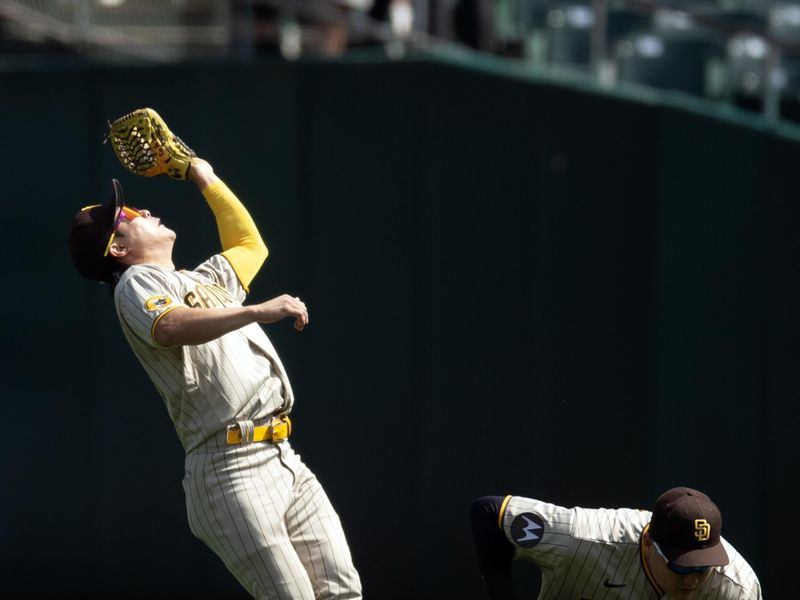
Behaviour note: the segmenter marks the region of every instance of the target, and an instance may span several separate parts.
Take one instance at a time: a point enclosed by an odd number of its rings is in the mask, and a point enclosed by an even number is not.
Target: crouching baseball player
[[[196,184],[216,217],[222,250],[191,271],[175,270],[171,252],[177,235],[148,211],[125,205],[120,184],[113,179],[113,194],[108,204],[85,207],[75,217],[68,240],[73,262],[82,276],[112,285],[115,305],[124,335],[162,397],[186,453],[184,486],[190,530],[216,553],[249,594],[261,599],[361,599],[361,585],[338,517],[319,482],[294,452],[288,440],[293,395],[284,367],[259,323],[272,323],[290,317],[299,331],[309,322],[307,307],[299,298],[284,295],[258,305],[242,306],[249,285],[267,256],[267,250],[250,215],[238,199],[215,174],[211,166],[174,135],[153,109],[140,109],[112,123],[109,137],[122,164],[132,172],[147,177],[164,173],[176,179],[189,179]]]
[[[762,600],[760,582],[749,565],[720,534],[721,516],[719,509],[705,494],[689,488],[680,487],[668,490],[657,499],[653,511],[565,508],[537,500],[515,496],[479,498],[472,505],[472,525],[481,573],[491,600],[509,600],[515,598],[511,566],[513,558],[526,559],[536,564],[543,574],[539,600],[679,600]]]

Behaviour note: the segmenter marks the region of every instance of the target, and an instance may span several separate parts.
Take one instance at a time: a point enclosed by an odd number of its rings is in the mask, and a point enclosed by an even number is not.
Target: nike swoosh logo
[[[604,581],[603,586],[607,588],[619,588],[626,587],[626,584],[622,583],[623,584],[613,583],[612,583],[610,579],[608,579]]]

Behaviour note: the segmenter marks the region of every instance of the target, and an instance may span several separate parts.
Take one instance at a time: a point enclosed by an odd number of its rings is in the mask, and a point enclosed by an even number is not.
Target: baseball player
[[[308,309],[301,299],[286,294],[260,304],[243,306],[248,287],[267,256],[267,249],[247,210],[209,165],[172,134],[154,110],[143,108],[113,123],[110,137],[124,166],[136,174],[151,176],[163,173],[195,183],[216,217],[222,250],[192,270],[176,270],[171,257],[176,234],[147,210],[126,206],[119,181],[113,180],[113,194],[108,204],[85,207],[75,217],[68,241],[74,264],[84,277],[110,284],[122,332],[163,399],[186,454],[184,486],[190,530],[222,559],[227,567],[250,594],[258,599],[361,599],[361,586],[339,519],[318,480],[295,453],[289,441],[293,395],[285,369],[260,324],[291,318],[297,331],[309,324]]]
[[[473,503],[471,516],[480,569],[491,600],[515,599],[511,567],[512,559],[526,559],[537,565],[543,575],[539,600],[658,600],[762,600],[759,580],[743,557],[721,536],[721,514],[716,505],[703,493],[686,487],[676,487],[658,497],[653,510],[565,508],[537,500],[514,496],[480,498]]]

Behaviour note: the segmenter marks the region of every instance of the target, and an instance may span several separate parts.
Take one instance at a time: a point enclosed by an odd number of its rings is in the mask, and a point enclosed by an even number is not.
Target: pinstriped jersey
[[[289,413],[293,402],[293,394],[283,366],[274,348],[262,328],[253,323],[204,344],[169,347],[160,346],[154,338],[155,326],[163,316],[178,307],[207,308],[241,306],[246,294],[230,264],[223,255],[215,255],[192,271],[174,271],[157,265],[145,264],[131,266],[123,274],[115,290],[114,301],[124,335],[164,401],[183,447],[188,452],[235,420],[263,418],[275,413]]]
[[[651,583],[643,566],[641,551],[642,533],[650,521],[651,512],[631,509],[598,509],[566,508],[523,497],[511,497],[502,514],[502,527],[507,537],[516,548],[516,558],[529,560],[541,568],[542,584],[538,600],[652,600],[667,599]],[[724,567],[715,567],[694,600],[762,600],[760,584],[749,564],[723,539],[730,563]]]

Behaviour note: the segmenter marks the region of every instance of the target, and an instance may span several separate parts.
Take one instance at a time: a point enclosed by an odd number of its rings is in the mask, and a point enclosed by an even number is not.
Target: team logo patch
[[[170,297],[161,295],[148,298],[145,303],[145,308],[150,311],[157,310],[161,309],[171,304],[172,300]]]
[[[706,519],[696,519],[694,523],[695,530],[694,535],[700,542],[709,540],[711,532],[711,526]]]
[[[544,523],[542,519],[539,515],[532,513],[522,513],[514,518],[511,524],[511,536],[515,543],[524,548],[531,548],[535,546],[540,542],[544,532]]]

